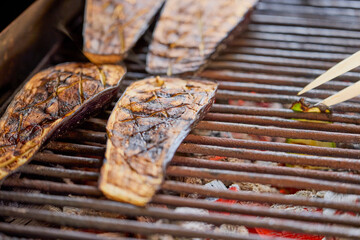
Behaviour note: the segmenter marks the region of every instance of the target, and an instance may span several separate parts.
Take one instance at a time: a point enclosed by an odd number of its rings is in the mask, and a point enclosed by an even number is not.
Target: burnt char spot
[[[39,136],[42,134],[42,130],[43,130],[42,126],[38,125],[31,125],[22,130],[22,131],[19,136],[18,142],[24,144],[28,141],[30,141],[34,139],[34,138]]]

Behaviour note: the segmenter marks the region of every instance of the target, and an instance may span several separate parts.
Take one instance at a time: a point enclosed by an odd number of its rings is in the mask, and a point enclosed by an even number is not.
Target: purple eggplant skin
[[[125,67],[120,65],[97,65],[90,63],[63,63],[44,70],[34,75],[15,96],[0,120],[0,180],[2,180],[7,176],[29,161],[41,148],[47,141],[72,127],[76,126],[86,118],[99,111],[115,97],[119,89],[121,81],[126,72]]]
[[[218,84],[212,81],[163,77],[152,77],[132,83],[126,90],[112,111],[107,124],[108,139],[104,163],[101,170],[101,176],[99,182],[99,188],[108,198],[141,206],[149,202],[160,187],[164,177],[166,167],[173,157],[178,147],[197,122],[203,118],[213,104]]]

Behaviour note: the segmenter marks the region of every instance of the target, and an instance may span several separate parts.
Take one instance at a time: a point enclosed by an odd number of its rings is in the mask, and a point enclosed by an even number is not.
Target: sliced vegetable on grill
[[[220,1],[216,0],[184,0],[180,1],[174,0],[167,0],[163,9],[159,20],[155,28],[147,57],[147,71],[154,74],[177,74],[189,72],[194,72],[200,70],[210,58],[215,57],[219,50],[223,49],[228,42],[235,36],[242,32],[249,21],[249,16],[257,0],[224,0]]]
[[[83,35],[84,41],[84,45],[83,49],[86,56],[94,63],[115,63],[121,61],[144,33],[147,29],[153,18],[163,4],[164,0],[87,0],[86,5],[84,27]]]
[[[331,112],[331,110],[325,105],[321,104],[314,106],[310,106],[310,104],[306,102],[304,98],[302,98],[298,101],[294,102],[290,108],[291,109],[296,112],[321,113],[325,113],[330,114]],[[310,120],[313,121],[315,120]],[[309,119],[308,121],[310,121]]]
[[[323,113],[330,114],[331,112],[329,108],[327,106],[323,105],[315,106],[311,106],[302,98],[298,101],[294,102],[290,108],[294,111],[297,112],[319,113]],[[285,143],[296,144],[313,146],[324,147],[328,147],[335,148],[336,146],[335,142],[330,142],[320,141],[309,139],[297,139],[287,138]],[[296,119],[294,120],[309,122],[323,123],[326,124],[331,122],[315,120],[301,119]],[[303,168],[318,169],[327,169],[329,168],[310,166],[303,166]],[[295,165],[287,164],[287,166],[291,166],[292,167],[297,166]]]
[[[290,107],[293,111],[298,112],[319,113],[325,113],[329,114],[332,112],[324,105],[315,106],[311,106],[302,98],[298,101],[293,103],[291,107]],[[314,146],[331,147],[336,147],[336,144],[332,142],[327,142],[319,141],[308,139],[287,139],[286,142],[289,143],[308,145]],[[325,123],[323,124],[330,123],[331,122],[314,120],[301,119],[297,119],[295,120],[308,122]]]
[[[50,137],[55,136],[59,133],[76,124],[91,114],[99,110],[112,99],[117,92],[120,82],[126,71],[123,66],[103,65],[98,66],[91,63],[64,63],[49,68],[42,71],[33,76],[15,96],[0,120],[0,179],[2,179],[10,173],[29,161],[32,157],[43,145]]]
[[[194,125],[202,118],[212,105],[217,88],[217,84],[209,81],[193,80],[185,80],[177,78],[164,78],[156,77],[138,81],[130,85],[119,100],[113,110],[107,124],[107,131],[108,137],[104,163],[101,170],[101,176],[99,184],[100,190],[110,199],[127,202],[137,205],[144,205],[149,202],[163,181],[165,167],[169,163],[178,147]]]

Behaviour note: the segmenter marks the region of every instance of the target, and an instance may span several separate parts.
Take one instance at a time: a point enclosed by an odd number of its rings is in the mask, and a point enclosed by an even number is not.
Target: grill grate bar
[[[225,49],[223,53],[251,54],[254,55],[262,55],[276,57],[283,57],[291,59],[295,59],[312,60],[322,61],[335,64],[337,62],[349,56],[349,54],[331,53],[310,51],[312,52],[300,51],[301,50],[294,51],[278,49],[259,47],[255,48],[247,47],[243,47],[241,48],[231,48]],[[316,70],[308,69],[311,74],[315,75],[318,71]],[[279,71],[278,75],[279,74],[284,73],[284,71]],[[290,71],[285,72],[285,73],[290,74]],[[346,74],[351,76],[351,72]],[[286,68],[291,70],[291,67]],[[295,69],[297,68],[292,68]]]
[[[295,58],[279,57],[273,57],[264,55],[240,54],[234,53],[232,48],[230,53],[225,53],[217,57],[216,61],[241,62],[261,64],[268,65],[283,66],[296,67],[301,69],[304,68],[308,68],[315,69],[315,71],[310,71],[310,73],[316,72],[321,70],[325,71],[334,65],[334,63],[314,60],[308,60]],[[257,40],[254,40],[250,43],[255,45]],[[260,45],[267,44],[262,42],[258,44]],[[355,69],[350,72],[359,72]],[[309,75],[309,71],[304,74]],[[243,45],[239,48],[244,47]],[[284,49],[287,50],[289,49]]]
[[[301,5],[294,7],[293,5],[289,5],[285,3],[272,3],[260,2],[257,7],[259,13],[265,13],[277,16],[280,15],[295,15],[300,16],[304,18],[312,18],[319,19],[319,17],[330,20],[338,19],[340,21],[351,21],[353,22],[359,20],[359,10],[355,9],[347,8],[341,8],[341,9],[330,7],[321,7],[307,6]]]
[[[340,122],[347,123],[360,124],[360,115],[341,114],[335,113],[331,114],[317,113],[308,113],[304,114],[304,113],[295,112],[289,109],[281,109],[261,108],[241,106],[234,106],[222,104],[214,104],[211,110],[213,112],[227,113],[240,114],[257,115],[262,116],[270,116],[288,118],[293,118],[304,119],[325,121],[334,122]]]
[[[351,0],[334,1],[322,0],[317,0],[315,1],[311,0],[306,2],[306,5],[318,7],[340,8],[348,8],[353,9],[351,8],[359,9],[360,7],[360,6],[359,2]],[[263,2],[276,3],[286,4],[298,6],[296,5],[304,5],[304,1],[302,0],[263,0]]]
[[[358,31],[346,30],[330,29],[313,27],[295,26],[284,26],[272,25],[271,23],[265,24],[258,24],[254,23],[249,25],[249,29],[250,31],[261,32],[282,33],[311,36],[326,37],[331,37],[351,39],[359,39],[360,35]]]
[[[202,159],[185,157],[175,156],[172,161],[172,165],[182,165],[194,167],[214,169],[220,169],[238,171],[242,171],[260,173],[265,173],[292,176],[297,176],[309,178],[329,180],[330,181],[337,181],[355,183],[360,183],[360,177],[357,175],[340,172],[330,172],[317,170],[313,170],[298,168],[293,168],[277,166],[273,166],[261,165],[245,163],[232,163],[217,161],[211,161]]]
[[[314,189],[321,190],[321,189],[344,193],[352,193],[357,194],[359,190],[358,186],[353,184],[345,184],[345,181],[359,183],[360,179],[357,175],[353,175],[342,173],[296,169],[267,166],[262,166],[251,164],[242,164],[230,163],[226,164],[212,161],[190,158],[184,158],[176,156],[173,161],[174,164],[184,163],[193,167],[191,168],[169,167],[166,172],[168,175],[177,176],[196,177],[243,182],[249,182],[271,184],[275,186]],[[91,172],[80,170],[75,170],[47,167],[39,165],[31,164],[20,169],[22,173],[61,178],[67,178],[75,180],[97,180],[99,176],[99,172]],[[342,185],[335,188],[334,183],[329,181],[341,181],[336,183]],[[201,170],[195,170],[193,164]],[[312,178],[319,179],[314,181]],[[189,171],[185,172],[187,168]],[[231,170],[230,172],[226,170]],[[297,178],[292,177],[297,176]]]
[[[35,161],[47,163],[52,163],[59,164],[67,166],[68,165],[74,165],[80,167],[100,167],[102,164],[102,160],[94,158],[87,158],[78,156],[74,156],[62,155],[50,153],[43,152],[39,152],[34,156],[33,160]]]
[[[227,147],[242,148],[288,152],[297,153],[303,153],[312,155],[316,155],[351,158],[360,158],[360,150],[354,149],[333,148],[327,147],[322,147],[303,145],[291,144],[276,142],[268,142],[251,140],[237,139],[213,137],[199,136],[190,134],[185,138],[184,142],[207,145],[211,145]],[[34,159],[43,162],[47,162],[47,159],[54,157],[55,159],[50,162],[62,164],[69,164],[69,162],[74,161],[74,165],[101,166],[101,161],[97,159],[59,155],[54,155],[47,153],[38,153]],[[77,136],[78,130],[62,136],[61,140],[68,141],[75,141],[79,143],[83,142],[91,142],[94,131],[90,133],[90,138],[87,137],[87,130],[81,130],[81,133]],[[95,142],[105,144],[107,139],[100,133],[99,136]]]
[[[133,238],[119,238],[121,237],[116,238],[112,237],[100,236],[95,234],[76,231],[62,230],[55,229],[53,228],[43,227],[31,226],[31,228],[26,226],[12,224],[0,223],[0,232],[17,236],[25,237],[23,236],[32,237],[36,237],[34,238],[40,237],[48,239],[57,239],[82,240],[136,240]]]
[[[103,156],[105,152],[105,146],[96,146],[81,144],[69,143],[56,141],[53,141],[46,145],[46,150],[51,150],[56,152],[69,153],[77,153],[85,155],[94,156]]]
[[[69,184],[50,181],[26,179],[27,178],[17,179],[11,177],[4,180],[2,186],[8,187],[12,187],[28,189],[34,189],[50,193],[55,193],[70,194],[88,196],[86,197],[93,196],[102,196],[102,194],[98,188],[94,186],[75,184]]]
[[[357,39],[347,39],[335,37],[327,38],[324,37],[306,36],[299,35],[286,33],[276,33],[256,32],[248,32],[243,36],[249,40],[254,39],[272,41],[281,41],[299,43],[309,43],[325,45],[341,46],[348,47],[359,47],[360,45],[360,41]]]
[[[316,77],[324,72],[324,70],[314,69],[310,69],[298,67],[279,66],[275,66],[266,64],[262,64],[241,62],[225,61],[212,61],[207,69],[212,69],[221,70],[228,69],[241,72],[241,71],[250,72],[256,72],[279,75],[283,74],[293,76],[299,76]],[[355,82],[360,78],[360,74],[357,72],[349,72],[339,77],[336,79],[351,81]],[[258,53],[249,53],[251,54],[264,55],[260,52]],[[344,59],[342,57],[339,61]],[[286,55],[286,51],[285,53],[282,55]]]
[[[211,237],[217,239],[222,236],[226,239],[233,239],[237,236],[241,239],[259,239],[259,237],[251,236],[242,238],[241,236],[233,234],[221,234],[201,232],[202,231],[187,230],[173,225],[165,224],[162,225],[145,223],[127,220],[121,220],[98,217],[94,217],[90,219],[88,217],[69,215],[65,218],[63,217],[67,214],[42,210],[38,210],[37,216],[33,218],[40,220],[56,224],[60,223],[69,226],[83,227],[85,223],[92,225],[95,229],[111,231],[127,231],[145,234],[152,234],[157,232],[170,231],[175,235],[202,237]],[[217,214],[215,213],[210,216],[203,216],[203,214],[178,213],[174,216],[171,211],[163,210],[161,214],[164,218],[173,219],[183,219],[189,221],[203,221],[218,225],[223,224],[227,224],[242,225],[254,227],[265,227],[273,229],[284,229],[298,232],[302,232],[306,231],[315,234],[319,234],[319,228],[324,229],[320,234],[335,236],[340,236],[354,238],[358,237],[360,233],[358,229],[342,226],[330,225],[313,224],[291,220],[282,220],[278,219],[276,223],[273,223],[272,219],[262,218],[264,219],[256,219],[249,217],[245,217],[240,218],[236,216]],[[35,212],[36,210],[22,208],[18,209],[13,207],[4,207],[0,207],[1,210],[0,215],[7,215],[12,214],[21,217],[27,212],[30,214]],[[124,226],[128,224],[128,229]],[[52,214],[54,218],[50,218]],[[151,227],[153,227],[153,231],[151,231]]]
[[[272,142],[257,141],[251,140],[237,139],[210,137],[193,135],[189,135],[184,141],[185,142],[198,144],[203,145],[212,145],[225,147],[238,148],[245,148],[261,150],[279,151],[289,153],[299,153],[311,155],[319,155],[337,157],[354,158],[358,158],[360,154],[360,151],[355,149],[346,149],[338,148],[320,147],[314,146],[293,144]]]
[[[78,130],[66,133],[59,138],[56,139],[58,140],[69,141],[82,142],[82,141],[98,143],[103,144],[105,144],[107,138],[105,133],[103,132],[93,131],[85,129],[76,129]]]
[[[140,234],[150,235],[155,233],[170,234],[174,236],[193,237],[219,239],[226,239],[261,240],[261,237],[255,235],[243,236],[237,234],[210,232],[187,229],[171,224],[160,224],[147,223],[129,220],[112,219],[103,217],[93,217],[74,215],[44,210],[37,210],[26,208],[18,208],[14,207],[0,206],[0,215],[5,216],[14,216],[22,218],[32,215],[34,219],[60,225],[81,228],[88,228],[106,231],[121,232],[130,232]],[[349,237],[349,234],[345,235]]]
[[[175,206],[182,206],[200,208],[223,212],[239,213],[241,214],[263,216],[279,218],[291,219],[304,221],[330,223],[336,223],[340,224],[357,226],[359,223],[358,218],[354,217],[342,217],[342,218],[315,213],[301,212],[296,213],[289,211],[285,211],[266,207],[258,206],[251,206],[251,209],[247,204],[241,205],[242,204],[232,205],[225,205],[220,203],[190,198],[183,198],[174,196],[159,194],[154,197],[153,202],[157,203],[170,205]]]
[[[263,203],[285,204],[323,208],[330,208],[353,212],[360,212],[360,204],[356,204],[342,201],[333,201],[315,198],[308,198],[293,196],[279,194],[263,193],[250,192],[246,191],[240,192],[236,192],[224,190],[216,190],[201,186],[170,181],[165,181],[162,186],[162,189],[174,192],[185,193],[198,193],[198,194],[210,197],[218,197],[228,199],[233,199],[241,201],[247,201]],[[5,180],[3,185],[7,187],[15,187],[29,189],[34,189],[50,193],[59,193],[66,194],[83,195],[88,197],[92,196],[95,197],[102,196],[101,192],[94,186],[87,186],[84,189],[84,185],[72,184],[70,188],[68,184],[62,183],[58,183],[42,180],[32,180],[28,179],[14,180]]]
[[[202,121],[195,127],[198,129],[202,129],[218,131],[232,132],[236,132],[252,134],[259,135],[264,135],[276,137],[292,138],[311,139],[322,141],[334,142],[341,143],[360,143],[360,135],[348,133],[342,133],[317,131],[313,130],[297,129],[284,128],[267,126],[261,126],[249,124],[235,123],[222,122],[210,121]]]
[[[360,186],[357,184],[353,184],[339,183],[335,184],[331,181],[303,178],[304,177],[276,175],[261,173],[256,173],[236,171],[212,169],[188,167],[170,166],[166,170],[167,175],[181,177],[194,177],[208,179],[217,179],[222,181],[243,182],[266,184],[282,188],[313,189],[319,191],[326,190],[339,193],[350,194],[360,194]]]
[[[232,199],[242,201],[247,201],[263,203],[270,203],[291,205],[308,206],[322,208],[330,208],[353,212],[360,212],[360,204],[357,204],[340,201],[333,201],[315,198],[298,197],[286,195],[267,193],[257,193],[249,191],[239,191],[239,192],[210,189],[204,186],[203,186],[172,181],[165,181],[161,189],[181,193],[186,193],[190,194],[194,192],[201,195],[209,197],[215,197],[228,199]]]
[[[315,22],[314,19],[303,18],[291,16],[292,17],[286,16],[277,16],[275,19],[273,16],[262,14],[254,14],[251,18],[252,22],[258,24],[269,24],[273,25],[275,24],[283,26],[289,26],[287,25],[293,26],[312,27],[329,29],[346,30],[353,30],[357,31],[360,30],[360,28],[358,25],[343,21],[335,21],[337,22],[331,21],[331,22],[321,19],[317,19]]]
[[[90,142],[99,143],[105,143],[106,137],[106,133],[101,131],[97,131],[82,129],[77,129],[70,132],[65,133],[65,135],[61,136],[58,138],[56,139],[64,139],[64,136],[66,136],[66,139],[71,139],[77,141],[81,141],[85,140]]]
[[[287,164],[301,165],[320,166],[336,169],[359,170],[360,168],[360,161],[352,159],[340,158],[323,157],[317,156],[299,155],[273,152],[269,151],[253,151],[245,149],[229,148],[225,147],[202,145],[198,145],[187,143],[182,145],[178,148],[178,152],[183,153],[194,153],[221,156],[231,157],[243,159],[275,162]]]
[[[189,135],[185,140],[185,142],[192,143],[197,143],[203,145],[212,145],[236,148],[246,147],[252,149],[279,151],[285,151],[309,154],[333,156],[337,154],[343,157],[349,157],[348,155],[351,151],[338,148],[329,148],[278,143],[269,142],[265,143],[260,141],[256,141],[233,139]],[[329,172],[283,167],[261,166],[252,164],[238,165],[234,163],[223,163],[191,158],[183,158],[175,156],[172,162],[177,163],[186,163],[195,166],[206,166],[210,168],[233,169],[244,170],[253,172],[274,173],[298,176],[306,176],[312,178],[341,181],[345,181],[357,183],[360,181],[360,177],[356,175],[344,173]],[[29,165],[23,167],[22,172],[30,173],[43,174],[50,176],[77,178],[88,178],[92,179],[95,178],[96,174],[92,172],[87,173],[74,170],[58,169],[51,168],[48,172],[46,167]],[[83,166],[88,167],[89,163],[83,164],[83,157],[77,157],[46,153],[38,153],[33,160],[48,163],[47,159],[53,159],[52,163],[63,164],[69,164],[69,160],[74,165],[82,167]],[[100,165],[100,160],[88,158],[85,160],[97,164],[93,167]],[[353,150],[355,157],[360,154],[358,150]],[[56,171],[55,175],[52,174]]]
[[[0,194],[0,199],[8,201],[15,201],[36,204],[47,204],[59,206],[69,206],[79,208],[91,208],[101,211],[105,211],[122,214],[127,214],[133,216],[151,216],[149,217],[183,220],[187,219],[194,220],[193,216],[189,217],[188,215],[157,207],[140,208],[130,205],[106,200],[88,199],[74,197],[52,196],[41,194],[2,192]],[[256,215],[280,218],[289,218],[298,220],[328,223],[335,223],[347,225],[359,226],[358,218],[350,216],[346,216],[341,218],[314,213],[297,213],[264,207],[254,206],[254,208],[250,208],[245,205],[229,205],[229,206],[214,202],[208,201],[203,201],[196,199],[189,199],[166,195],[157,195],[152,202],[176,206],[183,206],[200,208],[221,211],[251,215]],[[218,215],[217,216],[220,222],[224,221],[228,216]],[[205,217],[205,220],[215,223],[215,220],[210,218]],[[246,220],[249,216],[242,216]]]
[[[244,149],[239,150],[215,146],[206,146],[191,144],[182,144],[177,151],[191,153],[191,149],[188,148],[193,146],[197,153],[228,156],[229,157],[250,158],[254,160],[273,161],[281,162],[294,164],[326,166],[337,169],[347,169],[360,170],[360,162],[354,159],[344,158],[314,157],[313,156],[295,155],[283,153],[281,154],[274,152],[256,152]],[[46,147],[46,149],[64,153],[82,153],[86,154],[88,150],[94,155],[99,156],[103,155],[105,151],[105,146],[94,146],[62,142],[51,142]],[[202,122],[198,124],[200,130],[201,129],[223,130],[222,127],[228,128],[228,131],[233,131],[233,125],[219,125],[215,122],[208,122],[210,127],[206,124],[207,122]],[[251,128],[243,132],[250,132],[256,135],[256,131],[251,132],[252,128],[248,125],[242,124],[246,128]],[[297,138],[303,138],[303,136],[299,133]],[[261,134],[271,135],[271,134],[263,132]],[[331,140],[336,141],[335,136],[334,139],[328,139]],[[260,130],[262,130],[259,126]],[[203,152],[208,151],[210,152]]]
[[[256,48],[277,49],[287,50],[291,51],[294,50],[311,51],[319,52],[338,53],[353,54],[357,49],[353,47],[339,46],[328,45],[324,44],[320,44],[304,42],[298,42],[276,41],[271,41],[264,39],[239,39],[231,43],[231,46],[238,47]],[[317,69],[323,69],[325,70],[335,63],[325,61],[311,60],[294,59],[283,57],[278,57],[279,62],[285,65],[287,64],[283,61],[286,59],[289,60],[289,65],[291,66],[297,64],[306,66],[310,63],[314,63],[314,67]],[[252,57],[252,59],[256,60],[255,55],[242,54],[243,58],[248,58]],[[359,70],[355,69],[354,72]],[[262,57],[267,57],[266,55]],[[278,64],[277,63],[272,64]]]
[[[267,94],[263,94],[259,93],[255,94],[246,92],[241,92],[225,90],[218,90],[216,96],[218,101],[223,100],[238,100],[258,102],[276,102],[284,104],[291,104],[294,102],[299,100],[299,96],[289,95]],[[352,103],[341,103],[333,106],[332,107],[333,110],[343,112],[360,112],[360,105]],[[312,104],[315,104],[321,101],[321,99],[308,99],[306,100]]]
[[[213,155],[240,158],[246,159],[268,161],[283,163],[287,163],[299,165],[312,165],[328,167],[336,169],[343,169],[360,170],[360,162],[354,159],[344,158],[322,157],[281,153],[273,152],[269,151],[265,152],[259,151],[253,151],[245,149],[226,148],[226,147],[198,145],[188,143],[180,145],[177,152],[190,153],[210,154]],[[103,155],[105,151],[105,147],[93,146],[78,144],[59,142],[53,142],[47,145],[47,149],[58,151],[64,153],[84,153],[91,148],[92,154]]]
[[[208,122],[205,121],[215,121],[226,124],[227,122],[233,123],[257,125],[265,126],[268,125],[280,127],[288,129],[292,128],[296,129],[300,128],[306,130],[306,129],[315,130],[320,130],[329,132],[329,134],[333,132],[341,132],[350,134],[345,136],[349,141],[355,134],[360,133],[360,127],[356,125],[352,125],[333,123],[327,123],[327,124],[312,122],[304,122],[273,117],[260,116],[248,115],[238,115],[223,113],[210,113],[205,116],[204,124]],[[101,132],[96,132],[84,130],[78,130],[65,135],[58,139],[69,139],[81,141],[87,141],[99,143],[105,143],[106,139],[105,134]],[[301,137],[294,134],[289,137],[295,138]],[[332,141],[332,139],[327,138],[324,140]],[[106,128],[103,124],[100,128]],[[325,120],[329,122],[329,119]],[[325,137],[322,134],[321,137]],[[347,141],[346,139],[343,141]]]
[[[299,129],[299,128],[304,129],[317,130],[331,132],[340,132],[345,133],[360,134],[360,126],[356,125],[351,125],[334,123],[330,123],[306,122],[295,120],[286,119],[271,117],[266,117],[247,115],[224,114],[222,113],[210,113],[205,116],[204,120],[209,121],[225,122],[250,124],[257,125],[262,125],[266,126],[267,125],[281,127]]]
[[[265,84],[253,83],[246,83],[236,82],[238,83],[230,82],[225,82],[219,81],[219,89],[225,90],[238,91],[250,92],[263,93],[273,93],[287,95],[295,95],[303,88],[297,87],[283,87],[279,90],[279,86],[273,86]],[[335,91],[319,90],[313,90],[303,95],[305,96],[303,97],[312,97],[325,98],[336,93]],[[360,98],[359,97],[355,97],[349,102],[359,102]]]
[[[271,76],[263,74],[256,73],[236,72],[225,70],[216,70],[218,71],[211,70],[207,70],[198,75],[207,78],[214,79],[223,81],[236,82],[249,82],[266,84],[270,84],[279,86],[283,85],[290,86],[303,87],[314,80],[309,78],[308,79],[304,78],[297,78],[286,76]],[[324,84],[318,87],[319,89],[340,90],[348,86],[353,85],[350,83],[333,80]]]
[[[21,170],[22,173],[33,174],[34,174],[42,176],[47,176],[60,178],[64,178],[84,180],[97,180],[99,176],[99,172],[93,172],[77,170],[65,169],[49,167],[38,165],[32,164],[28,164],[30,165],[23,166]]]
[[[242,191],[217,190],[201,185],[182,183],[182,181],[220,179],[226,184],[240,182],[257,183],[275,186],[295,187],[296,189],[327,190],[334,192],[359,194],[360,143],[360,97],[333,107],[334,114],[296,113],[289,109],[277,109],[283,102],[285,108],[300,98],[294,94],[313,79],[360,47],[358,19],[360,11],[360,2],[353,1],[299,0],[262,0],[254,14],[248,31],[229,45],[199,76],[217,80],[220,84],[215,104],[193,133],[201,135],[211,133],[211,136],[189,135],[180,146],[166,173],[169,180],[164,182],[159,192],[145,209],[126,204],[101,199],[105,198],[96,186],[104,155],[106,139],[105,127],[111,108],[88,120],[79,128],[63,135],[35,156],[32,163],[23,167],[20,172],[5,180],[0,191],[0,215],[38,220],[54,224],[53,228],[12,225],[0,223],[0,231],[12,235],[21,235],[23,230],[30,237],[52,238],[59,232],[58,238],[69,239],[99,239],[99,235],[80,232],[81,228],[115,232],[129,232],[131,237],[141,237],[130,233],[151,234],[155,231],[166,234],[216,239],[261,239],[259,235],[239,238],[239,235],[211,232],[201,232],[182,228],[175,222],[150,224],[136,220],[137,216],[163,219],[197,221],[218,225],[225,223],[288,231],[360,239],[360,220],[354,213],[360,213],[360,204],[346,198],[352,196],[334,193],[324,198],[309,198],[296,195]],[[315,103],[360,79],[360,69],[354,70],[312,91],[305,95],[310,103]],[[147,77],[143,63],[146,59],[147,47],[134,48],[137,60],[127,61],[128,72],[122,90],[135,80]],[[246,133],[252,139],[264,139],[284,142],[285,138],[322,140],[337,143],[337,148],[321,147],[255,140],[235,139],[244,135],[239,133]],[[85,216],[34,209],[32,207],[44,204],[75,207],[85,210]],[[51,65],[74,57],[65,45],[66,54],[61,54],[61,45],[58,52],[51,52],[42,64]],[[114,212],[126,215],[126,220],[98,217],[86,212],[87,209],[107,212]],[[209,209],[209,215],[191,214],[176,212],[174,207],[187,207]],[[232,199],[238,200],[236,205],[210,201],[201,197]],[[280,204],[287,210],[313,207],[317,211],[285,211]],[[325,121],[330,123],[303,122],[295,119],[303,119]],[[75,231],[56,229],[61,226],[73,226]],[[329,215],[324,212],[330,209],[336,209],[336,215]],[[289,167],[285,164],[306,166],[310,168]],[[187,194],[195,194],[199,199],[186,198]],[[208,160],[229,157],[223,161]],[[230,213],[226,216],[215,212]],[[17,209],[10,206],[23,206]],[[224,138],[230,135],[235,138]],[[236,106],[230,104],[246,105]]]
[[[360,142],[360,136],[355,133],[358,131],[358,126],[343,125],[337,124],[326,124],[325,126],[315,123],[304,123],[296,121],[275,119],[274,118],[243,116],[238,115],[230,117],[230,122],[202,121],[195,127],[198,129],[203,129],[230,132],[237,132],[261,135],[265,135],[277,137],[294,138],[314,139],[314,140],[334,142],[351,143],[356,143]],[[98,131],[104,131],[106,126],[106,122],[94,121],[94,117],[91,120],[87,122],[88,127]],[[60,149],[60,146],[56,146],[52,142],[46,147],[53,150]],[[100,152],[95,147],[89,146],[88,148],[91,153],[97,154]],[[270,121],[272,125],[278,126],[276,125],[287,126],[285,127],[279,127],[259,126],[268,124]],[[60,145],[64,147],[64,151],[72,151],[72,146]],[[332,132],[326,131],[318,131],[326,127],[333,127]],[[346,130],[354,133],[337,133],[337,131]],[[305,129],[291,129],[297,126],[306,127]],[[222,116],[229,121],[229,115],[222,114]],[[208,114],[209,118],[221,115]],[[307,130],[306,128],[311,129],[320,129],[318,130]],[[329,122],[329,119],[325,120]]]
[[[192,158],[183,158],[175,155],[173,162],[174,164],[179,163],[186,163],[187,165],[201,167],[229,170],[247,171],[254,172],[278,174],[297,176],[301,176],[311,178],[315,178],[333,181],[338,181],[360,183],[360,176],[346,173],[319,171],[304,169],[296,169],[284,167],[276,167],[264,165],[244,164],[217,162]],[[30,164],[21,168],[21,172],[31,174],[46,176],[75,179],[92,180],[97,180],[98,176],[98,170],[95,172],[57,168],[48,167],[34,164]],[[180,148],[180,152],[186,152],[187,146],[186,144]],[[202,147],[204,146],[206,150],[208,146],[199,145],[200,150],[196,151],[204,151]],[[190,135],[190,139],[197,139],[197,136]],[[190,147],[194,146],[193,143]],[[197,149],[199,147],[195,145]]]

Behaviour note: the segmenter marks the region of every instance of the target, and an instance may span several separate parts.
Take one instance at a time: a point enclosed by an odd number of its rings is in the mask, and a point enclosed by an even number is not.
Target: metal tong
[[[297,94],[300,95],[306,92],[343,74],[359,66],[360,66],[360,50],[352,55],[338,63],[334,66],[329,69],[329,70],[322,74],[313,81],[306,86]],[[327,98],[319,103],[317,104],[323,104],[329,106],[339,103],[343,102],[356,96],[360,94],[360,80],[352,85],[347,87],[346,88]]]

